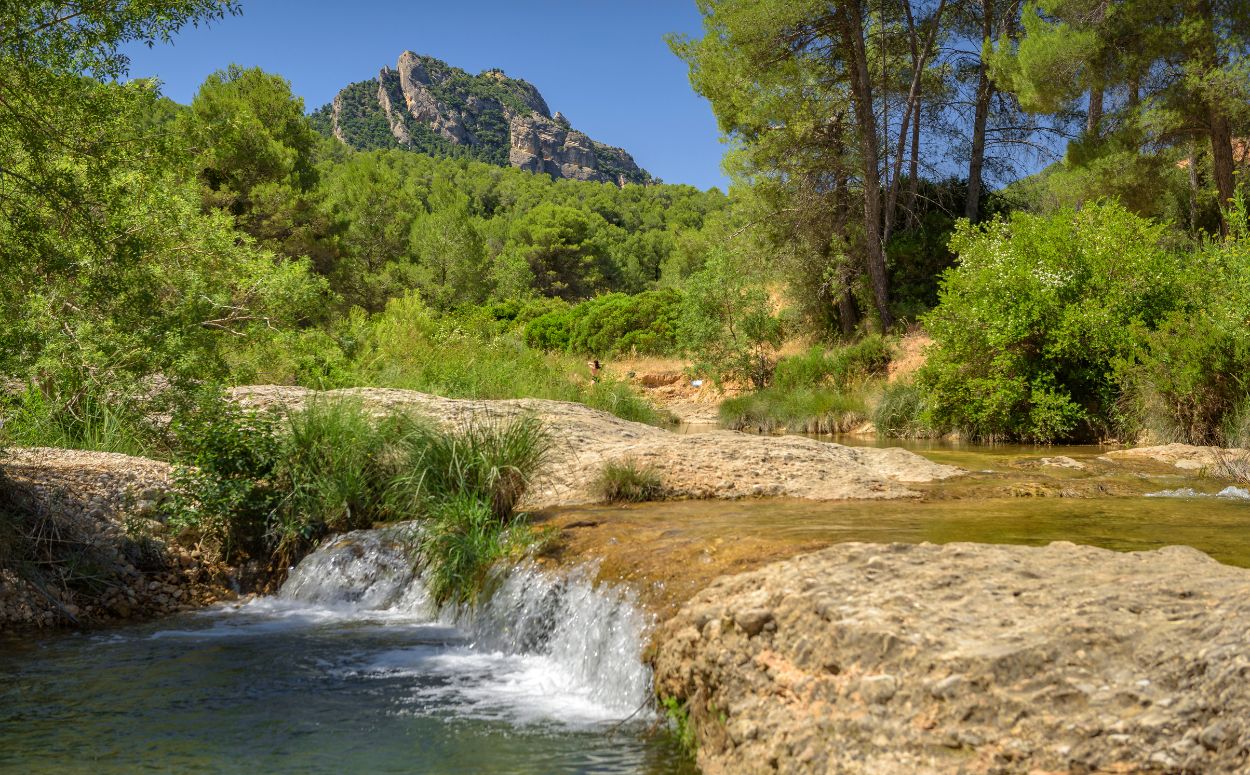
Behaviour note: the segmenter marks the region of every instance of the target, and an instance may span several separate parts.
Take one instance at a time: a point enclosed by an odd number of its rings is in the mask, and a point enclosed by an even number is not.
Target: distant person
[[[593,359],[587,363],[587,365],[590,371],[592,382],[596,383],[600,381],[599,374],[601,367],[600,363],[597,359]]]

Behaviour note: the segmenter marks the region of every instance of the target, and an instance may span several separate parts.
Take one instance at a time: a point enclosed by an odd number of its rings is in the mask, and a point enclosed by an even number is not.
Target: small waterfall
[[[334,538],[303,559],[290,573],[278,594],[281,599],[331,607],[347,607],[362,610],[395,610],[420,614],[431,605],[423,585],[416,580],[410,548],[416,527],[410,522],[381,529],[352,531]]]
[[[411,547],[414,525],[407,523],[382,529],[356,531],[342,535],[310,554],[294,569],[277,596],[284,601],[339,609],[351,615],[372,611],[452,626],[464,636],[470,654],[476,659],[525,658],[525,668],[512,675],[523,675],[524,691],[566,698],[601,720],[626,718],[647,704],[651,695],[651,672],[642,660],[642,648],[652,621],[626,589],[594,584],[594,569],[583,566],[559,575],[526,563],[506,570],[494,579],[486,598],[476,606],[435,609],[419,573],[414,572]]]

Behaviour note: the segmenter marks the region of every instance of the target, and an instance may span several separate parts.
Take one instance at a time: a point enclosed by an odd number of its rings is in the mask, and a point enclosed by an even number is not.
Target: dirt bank
[[[855,448],[798,437],[767,437],[723,431],[684,435],[629,421],[578,404],[536,399],[485,401],[450,399],[403,390],[364,388],[319,392],[297,387],[253,386],[235,389],[234,398],[249,406],[295,409],[319,396],[328,400],[355,398],[378,410],[411,409],[447,426],[485,419],[529,415],[539,418],[554,439],[554,454],[546,476],[524,505],[531,509],[596,502],[594,481],[605,462],[630,458],[655,466],[661,475],[666,498],[738,498],[752,496],[780,496],[817,500],[912,498],[919,494],[906,485],[959,476],[961,469],[934,463],[902,449]]]
[[[178,546],[160,520],[158,505],[168,492],[170,469],[166,463],[118,454],[42,448],[9,449],[3,461],[6,508],[0,516],[0,629],[83,625],[121,619],[154,617],[230,596],[223,570],[209,564],[195,550]]]
[[[655,660],[657,692],[687,703],[698,730],[700,764],[706,773],[935,773],[1130,772],[1235,773],[1250,765],[1250,572],[1218,564],[1198,551],[1180,546],[1133,554],[1060,543],[1041,548],[963,544],[845,544],[715,581],[659,629]]]

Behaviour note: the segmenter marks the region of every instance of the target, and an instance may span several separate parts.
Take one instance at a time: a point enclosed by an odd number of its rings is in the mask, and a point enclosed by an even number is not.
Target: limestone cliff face
[[[346,86],[322,112],[334,138],[358,148],[397,146],[437,155],[465,155],[495,164],[508,165],[561,178],[607,182],[619,185],[650,182],[651,178],[624,150],[597,142],[573,128],[562,113],[553,116],[544,98],[532,84],[506,76],[501,70],[489,70],[474,76],[438,60],[405,50],[394,69],[384,66],[375,80]]]

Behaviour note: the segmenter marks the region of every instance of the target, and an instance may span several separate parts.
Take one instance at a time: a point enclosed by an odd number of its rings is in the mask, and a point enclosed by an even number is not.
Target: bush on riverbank
[[[1042,216],[1022,214],[979,226],[961,225],[951,242],[961,261],[944,276],[940,304],[924,321],[937,346],[918,376],[928,425],[960,431],[966,438],[982,440],[1011,439],[1042,442],[1095,439],[1115,435],[1130,441],[1147,431],[1161,440],[1208,444],[1243,440],[1248,401],[1247,371],[1250,366],[1250,251],[1244,205],[1234,208],[1230,238],[1196,245],[1180,243],[1161,225],[1135,215],[1113,202]]]
[[[1117,392],[1113,364],[1133,352],[1135,330],[1153,330],[1167,314],[1182,304],[1197,270],[1190,257],[1169,243],[1166,229],[1109,202],[1043,216],[1016,213],[1010,218],[976,226],[960,224],[950,244],[960,257],[958,265],[944,275],[939,306],[923,319],[937,346],[917,376],[932,425],[959,430],[966,438],[982,440],[1014,439],[1039,442],[1105,437],[1113,428]]]
[[[435,600],[464,602],[476,594],[490,567],[505,554],[528,544],[530,533],[515,509],[544,466],[552,443],[536,419],[525,417],[487,421],[444,431],[411,414],[400,412],[373,417],[358,401],[316,401],[284,418],[242,408],[209,390],[192,411],[174,422],[184,452],[176,469],[171,524],[189,531],[227,560],[258,559],[277,569],[288,567],[327,534],[371,527],[377,523],[416,518],[425,522],[419,547]]]

